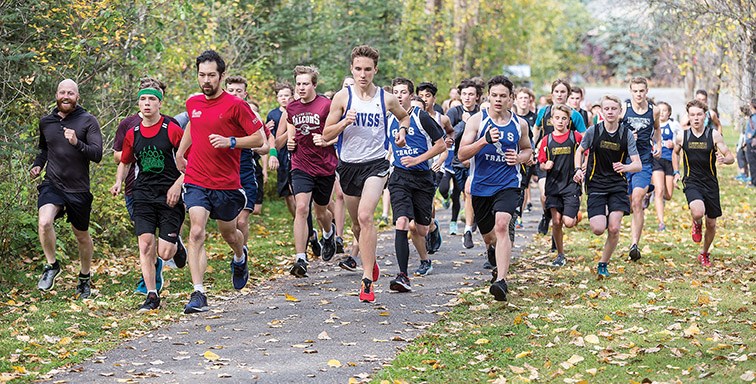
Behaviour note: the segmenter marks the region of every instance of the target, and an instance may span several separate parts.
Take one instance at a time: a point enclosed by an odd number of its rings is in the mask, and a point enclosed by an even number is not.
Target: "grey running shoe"
[[[206,295],[199,291],[195,291],[190,295],[190,300],[185,307],[184,312],[186,314],[196,313],[200,312],[204,312],[208,310],[207,299]]]
[[[91,295],[91,275],[84,277],[79,275],[78,279],[78,283],[75,294],[75,298],[80,299],[88,299]]]
[[[348,257],[340,262],[339,261],[339,266],[344,269],[353,272],[357,270],[357,263],[353,257],[352,256],[348,256]]]
[[[57,277],[61,272],[60,267],[56,268],[49,264],[45,264],[43,272],[39,280],[38,285],[38,289],[44,291],[48,291],[54,288],[55,281]]]
[[[418,268],[414,273],[417,276],[425,276],[431,273],[433,269],[431,260],[422,260],[420,261],[420,265]]]
[[[472,232],[468,230],[464,234],[464,239],[463,244],[465,248],[470,249],[474,247],[474,245],[472,237]]]
[[[303,278],[308,277],[307,272],[307,268],[308,264],[306,260],[302,259],[298,259],[295,263],[291,268],[290,270],[290,274],[291,274],[298,278]]]
[[[552,263],[552,266],[556,267],[560,267],[565,266],[566,262],[565,255],[563,254],[558,254],[557,256]]]
[[[407,275],[403,273],[399,273],[395,279],[391,280],[390,284],[390,288],[392,291],[403,292],[411,292],[411,284]]]

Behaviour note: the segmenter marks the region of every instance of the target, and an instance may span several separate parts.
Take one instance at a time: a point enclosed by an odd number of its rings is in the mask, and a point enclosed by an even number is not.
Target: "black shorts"
[[[335,175],[325,176],[312,176],[301,170],[297,169],[293,169],[291,173],[291,182],[293,194],[296,195],[302,193],[312,193],[312,199],[317,205],[324,206],[328,205],[331,200],[331,195],[335,179]]]
[[[587,206],[588,217],[591,218],[595,216],[608,216],[609,213],[617,211],[622,211],[624,215],[628,215],[630,212],[630,200],[628,195],[624,192],[602,193],[592,193],[588,195]]]
[[[654,158],[653,161],[653,172],[662,171],[664,172],[665,176],[673,176],[673,168],[671,160],[662,159],[658,159]]]
[[[363,163],[348,163],[340,160],[336,170],[339,178],[340,185],[344,194],[350,196],[361,196],[365,181],[371,177],[377,177],[382,178],[387,176],[389,172],[390,164],[388,160],[382,158]]]
[[[80,192],[76,193],[70,192],[63,192],[48,182],[44,182],[37,187],[38,191],[38,208],[47,204],[51,204],[61,207],[55,218],[57,219],[66,215],[68,220],[76,230],[87,232],[89,225],[93,196],[90,192]]]
[[[576,218],[580,207],[580,195],[576,193],[572,194],[556,195],[547,195],[545,201],[545,208],[548,209],[554,208],[565,217]]]
[[[545,180],[547,176],[547,171],[540,168],[540,164],[539,163],[535,163],[533,166],[534,169],[535,167],[535,174],[538,178],[540,180]]]
[[[686,183],[683,191],[684,191],[688,204],[695,200],[701,200],[704,204],[706,217],[714,219],[722,216],[722,212],[720,202],[720,198],[719,189],[706,189],[694,184]]]
[[[190,184],[184,184],[182,197],[185,203],[187,211],[192,207],[199,206],[207,210],[210,214],[210,218],[217,220],[229,222],[235,220],[239,214],[246,205],[246,196],[243,189],[233,190],[218,190],[208,189]]]
[[[260,163],[260,159],[259,155],[255,157],[255,176],[257,184],[257,192],[255,198],[254,204],[259,205],[263,203],[264,193],[264,178],[261,164]]]
[[[280,197],[294,196],[293,195],[291,184],[291,163],[287,153],[283,156],[278,156],[279,160],[279,167],[277,171],[277,192]]]
[[[435,193],[435,187],[433,183],[434,175],[432,171],[410,171],[395,167],[389,179],[388,188],[390,195],[390,200],[393,213],[394,223],[398,217],[406,217],[420,225],[430,225],[432,218],[433,201]]]
[[[465,192],[465,186],[467,179],[469,176],[469,168],[463,167],[453,167],[454,170],[453,175],[458,187],[460,188],[460,192]]]
[[[474,216],[481,234],[485,235],[493,229],[495,224],[495,214],[498,212],[504,212],[509,213],[514,219],[515,211],[519,202],[520,188],[509,188],[498,191],[494,196],[472,196],[472,201]]]
[[[153,235],[159,228],[159,238],[174,244],[176,243],[185,217],[184,205],[181,200],[173,207],[168,206],[165,202],[150,202],[138,200],[134,202],[134,222],[135,232],[137,236],[148,233]]]

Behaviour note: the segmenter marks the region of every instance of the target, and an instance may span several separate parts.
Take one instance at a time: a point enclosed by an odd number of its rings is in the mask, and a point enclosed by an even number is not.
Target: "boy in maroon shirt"
[[[306,247],[309,234],[307,219],[310,209],[310,201],[314,201],[314,213],[323,231],[323,242],[321,254],[324,261],[330,261],[336,250],[335,226],[331,212],[327,210],[334,184],[337,159],[334,144],[336,139],[327,142],[321,137],[330,109],[331,102],[328,98],[315,94],[319,73],[317,68],[306,66],[297,66],[294,70],[296,90],[300,98],[288,104],[281,118],[287,125],[287,147],[291,155],[291,181],[295,202],[294,237],[295,241],[296,259],[290,273],[297,277],[307,277]]]

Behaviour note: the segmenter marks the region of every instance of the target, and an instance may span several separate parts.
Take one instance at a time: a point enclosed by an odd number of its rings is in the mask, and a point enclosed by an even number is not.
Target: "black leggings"
[[[456,222],[458,218],[461,207],[460,201],[460,197],[463,186],[459,186],[456,179],[452,173],[445,171],[443,177],[440,182],[438,188],[439,192],[444,199],[450,198],[449,197],[450,186],[453,186],[451,193],[452,212],[451,221]]]

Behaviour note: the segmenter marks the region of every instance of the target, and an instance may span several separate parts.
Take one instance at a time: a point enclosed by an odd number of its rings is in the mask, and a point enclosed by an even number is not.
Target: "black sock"
[[[60,264],[58,260],[55,260],[55,261],[52,265],[53,268],[56,269],[60,269]]]
[[[406,274],[408,267],[409,252],[408,235],[408,231],[396,229],[395,234],[395,247],[397,259],[399,266],[401,272]]]
[[[91,277],[91,273],[87,274],[86,275],[80,272],[78,276],[80,280],[83,279],[89,279]]]

